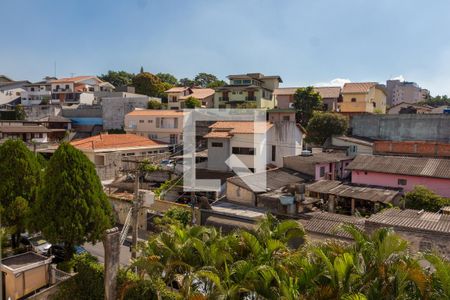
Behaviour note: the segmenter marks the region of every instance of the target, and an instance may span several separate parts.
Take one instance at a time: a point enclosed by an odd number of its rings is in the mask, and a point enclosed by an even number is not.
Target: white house
[[[77,76],[79,77],[63,78],[51,81],[52,103],[56,102],[62,104],[77,104],[81,103],[86,104],[92,104],[95,98],[94,92],[105,91],[114,91],[114,86],[107,82],[105,82],[94,76]]]
[[[254,172],[255,166],[255,154],[264,152],[262,150],[265,146],[266,154],[266,163],[280,167],[283,165],[283,157],[301,154],[302,149],[304,133],[302,128],[294,122],[284,121],[272,123],[266,122],[260,124],[255,122],[247,121],[219,121],[210,126],[211,131],[204,136],[208,141],[208,169],[219,171],[230,171],[230,168],[225,161],[233,154],[248,168]],[[262,141],[261,144],[256,145],[254,141]],[[255,140],[255,134],[258,135]]]

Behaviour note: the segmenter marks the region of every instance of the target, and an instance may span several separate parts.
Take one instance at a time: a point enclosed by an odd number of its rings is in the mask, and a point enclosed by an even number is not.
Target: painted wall
[[[450,197],[450,180],[446,179],[426,177],[411,176],[405,175],[392,174],[372,172],[356,171],[352,171],[352,183],[361,184],[369,184],[382,186],[389,187],[396,187],[403,188],[406,192],[410,191],[417,185],[421,185],[425,186],[433,191],[438,194],[445,197]],[[407,179],[407,184],[403,186],[398,184],[398,179]]]
[[[207,167],[209,170],[224,171],[228,171],[229,169],[228,165],[224,164],[230,155],[230,139],[208,139],[208,156]],[[212,147],[212,143],[222,143],[224,147]]]
[[[227,181],[226,186],[226,191],[227,199],[230,201],[236,202],[245,205],[254,207],[256,198],[254,193],[250,191],[239,186],[233,184]]]
[[[272,163],[279,167],[283,167],[283,157],[288,156],[292,156],[301,154],[303,143],[303,134],[297,126],[295,122],[285,122],[275,122],[268,132],[267,135],[267,163]],[[272,159],[272,146],[275,146],[276,159],[274,162]]]

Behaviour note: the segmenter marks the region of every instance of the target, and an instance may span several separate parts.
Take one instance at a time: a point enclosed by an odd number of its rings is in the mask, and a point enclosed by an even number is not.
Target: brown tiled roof
[[[370,89],[371,88],[379,83],[375,82],[361,82],[359,83],[345,83],[343,88],[342,93],[368,93]]]
[[[205,138],[231,138],[229,131],[212,131],[210,132],[203,137]]]
[[[192,94],[191,94],[184,96],[179,97],[180,100],[184,100],[190,97],[193,97],[198,99],[201,100],[211,96],[214,95],[215,91],[214,89],[206,88],[192,88]]]
[[[208,127],[215,131],[215,129],[224,130],[229,129],[230,134],[243,134],[264,133],[273,126],[273,124],[267,122],[263,122],[243,121],[219,121]]]
[[[135,110],[127,114],[127,115],[132,116],[181,116],[185,115],[183,111],[173,110],[165,110],[147,109],[135,109]]]
[[[165,91],[165,93],[175,93],[182,92],[190,88],[186,87],[173,87]]]
[[[412,229],[445,233],[450,236],[450,215],[420,211],[408,209],[403,210],[396,208],[392,208],[373,215],[366,220],[366,225],[376,225],[384,227],[388,227]]]
[[[1,126],[0,128],[0,132],[7,133],[47,133],[51,131],[47,128],[43,126],[39,125],[37,126]]]
[[[62,78],[56,80],[52,80],[51,83],[60,83],[73,82],[73,83],[89,79],[95,79],[99,81],[102,81],[95,76],[76,76],[78,77]]]
[[[149,139],[148,138],[132,134],[101,134],[95,136],[71,142],[71,145],[81,150],[99,150],[110,149],[131,148],[160,147],[166,146],[166,144]]]
[[[318,93],[319,93],[322,98],[338,98],[342,89],[339,87],[314,87],[314,91]],[[294,95],[298,89],[302,87],[290,87],[288,88],[279,88],[274,90],[274,95]]]
[[[414,176],[439,178],[450,179],[450,159],[436,159],[432,158],[410,157],[388,156],[362,155],[358,155],[346,168],[350,170],[355,170],[368,171],[382,173],[397,174]]]

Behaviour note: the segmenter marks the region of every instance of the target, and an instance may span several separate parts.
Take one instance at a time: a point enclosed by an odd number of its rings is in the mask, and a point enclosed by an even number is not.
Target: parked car
[[[40,235],[33,235],[33,236],[26,234],[22,234],[21,237],[20,242],[24,245],[30,250],[39,254],[47,255],[49,250],[52,245],[52,244],[47,241]]]
[[[54,256],[53,261],[53,263],[56,263],[64,261],[66,252],[65,251],[64,245],[58,244],[54,245],[52,245],[48,252],[48,255],[52,255]],[[75,246],[74,249],[74,253],[77,254],[81,254],[89,252],[83,247],[81,246]]]
[[[172,169],[174,168],[174,160],[165,159],[161,161],[160,164],[163,168]]]

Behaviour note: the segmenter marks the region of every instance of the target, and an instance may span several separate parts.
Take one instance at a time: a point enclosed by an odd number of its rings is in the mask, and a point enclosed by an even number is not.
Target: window
[[[356,102],[356,98],[352,98],[351,101],[352,102]]]
[[[151,139],[157,139],[157,137],[158,139],[157,134],[150,134],[147,136]]]
[[[251,84],[251,80],[244,80],[242,81],[244,85],[250,85]]]
[[[290,116],[283,116],[283,121],[290,121]]]
[[[373,107],[376,108],[376,104],[377,103],[373,102]]]
[[[34,87],[30,87],[32,88],[29,90],[34,91],[35,90]]]
[[[398,185],[403,185],[403,186],[407,185],[407,180],[405,179],[398,179]]]
[[[324,177],[325,173],[325,167],[323,166],[321,167],[320,168],[320,177]]]
[[[69,89],[69,85],[65,85],[65,89]]]
[[[144,123],[144,120],[139,120],[139,123]]]
[[[212,147],[221,147],[219,148],[223,147],[223,143],[217,142],[212,142]]]
[[[147,120],[148,123],[152,123],[154,121],[152,120]]]
[[[323,104],[323,109],[324,111],[328,111],[328,104]]]
[[[255,155],[255,148],[237,147],[233,147],[232,149],[232,153],[234,154],[241,155]]]
[[[274,145],[272,145],[272,151],[271,155],[272,157],[271,156],[272,161],[276,161],[276,146]]]
[[[170,142],[168,143],[172,144],[176,144],[177,142],[177,135],[175,134],[170,134]]]

